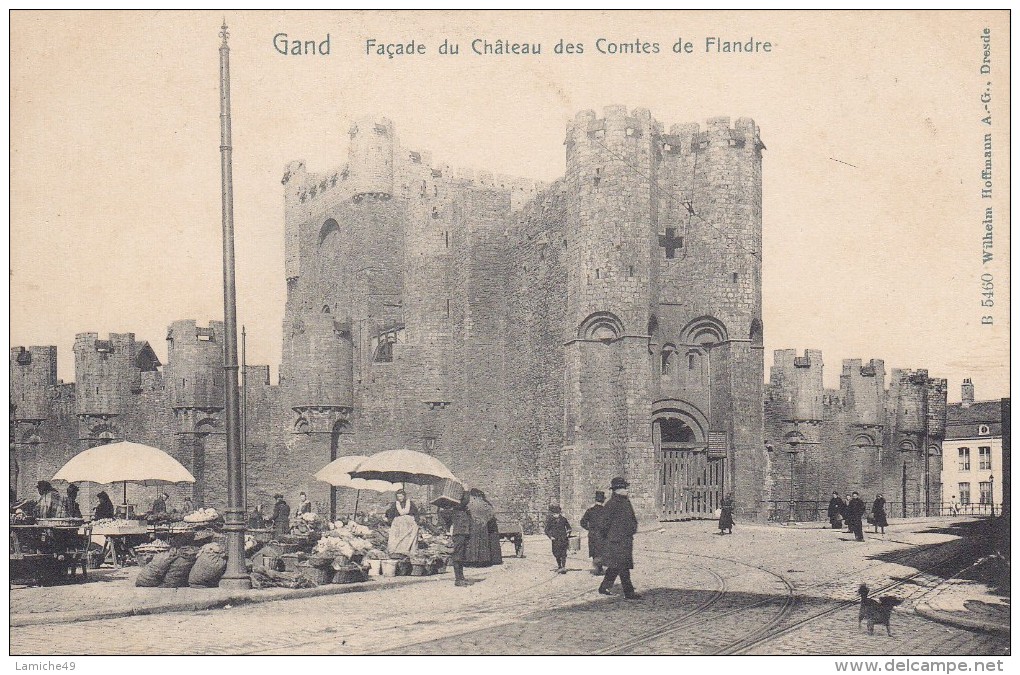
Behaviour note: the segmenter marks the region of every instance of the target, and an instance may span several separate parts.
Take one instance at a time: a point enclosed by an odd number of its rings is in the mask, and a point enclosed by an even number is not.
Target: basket
[[[276,542],[272,542],[272,544],[275,548],[279,549],[281,553],[286,554],[291,554],[297,552],[300,548],[299,544],[292,543]]]
[[[580,550],[580,536],[571,534],[568,538],[568,550],[576,552]]]
[[[398,565],[398,561],[390,559],[379,561],[380,565],[381,575],[389,577],[397,576]]]
[[[410,576],[412,572],[413,567],[412,563],[408,560],[398,560],[397,563],[396,576]]]
[[[285,572],[298,572],[300,560],[297,554],[293,553],[288,553],[280,557],[283,563]]]
[[[368,562],[369,569],[368,574],[371,576],[378,576],[382,574],[381,567],[381,560],[374,559],[370,559],[366,562]]]
[[[424,564],[412,564],[411,576],[424,576],[432,574],[430,567]]]
[[[283,571],[284,565],[282,558],[274,556],[264,556],[262,560],[264,568],[273,571]]]
[[[367,580],[367,576],[363,568],[356,565],[349,565],[348,567],[335,573],[332,578],[332,583],[339,584],[343,584],[363,582]]]
[[[298,572],[307,580],[316,585],[324,585],[332,582],[334,575],[333,570],[329,569],[323,569],[312,566],[306,563],[300,563],[297,567]]]
[[[347,566],[351,563],[351,559],[349,557],[342,555],[338,555],[333,558],[332,563],[332,567],[334,571],[338,571]]]
[[[438,487],[439,495],[430,503],[440,508],[454,508],[460,504],[464,491],[462,484],[457,481],[449,479],[445,479]]]

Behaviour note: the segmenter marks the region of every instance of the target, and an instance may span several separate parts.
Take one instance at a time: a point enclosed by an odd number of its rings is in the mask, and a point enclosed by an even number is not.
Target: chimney
[[[975,399],[974,398],[975,393],[971,378],[967,378],[963,380],[961,388],[961,397],[962,407],[966,408],[973,404]]]

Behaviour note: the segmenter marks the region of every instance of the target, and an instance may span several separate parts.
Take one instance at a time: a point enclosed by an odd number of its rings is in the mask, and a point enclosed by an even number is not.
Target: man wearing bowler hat
[[[637,518],[627,496],[628,483],[620,476],[612,479],[610,488],[613,494],[603,509],[600,529],[603,539],[602,562],[608,569],[598,590],[600,594],[611,595],[610,590],[619,575],[625,599],[633,600],[640,599],[631,582],[630,571],[633,567],[633,538],[637,530]]]

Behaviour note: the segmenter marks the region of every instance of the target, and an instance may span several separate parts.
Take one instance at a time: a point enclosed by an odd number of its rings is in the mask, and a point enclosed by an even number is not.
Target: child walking
[[[551,539],[552,549],[557,565],[556,571],[561,574],[565,574],[569,535],[571,531],[571,527],[568,521],[561,513],[560,507],[554,504],[549,506],[549,513],[545,526],[545,534]]]

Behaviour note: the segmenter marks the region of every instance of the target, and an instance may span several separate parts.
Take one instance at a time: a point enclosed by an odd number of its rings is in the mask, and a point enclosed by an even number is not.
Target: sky
[[[755,118],[765,144],[763,190],[763,311],[767,370],[775,348],[822,349],[826,386],[837,387],[842,358],[885,359],[886,368],[922,368],[949,381],[950,400],[958,400],[961,379],[973,377],[979,400],[1009,395],[1008,16],[1007,12],[573,12],[472,13],[468,12],[227,13],[230,33],[238,319],[247,328],[247,362],[271,365],[274,382],[281,354],[285,294],[282,177],[286,163],[301,158],[313,173],[343,166],[351,120],[364,114],[389,117],[406,149],[432,152],[434,163],[553,181],[564,173],[564,128],[579,110],[616,104],[647,108],[666,126],[722,116]],[[58,345],[58,377],[74,381],[73,340],[78,332],[133,332],[165,361],[167,325],[191,317],[203,324],[223,316],[219,149],[218,34],[223,15],[203,12],[16,12],[11,15],[11,346]],[[542,44],[540,55],[477,56],[470,51],[473,39]],[[273,46],[278,33],[300,40],[329,41],[329,55],[282,55]],[[771,42],[768,54],[705,53],[707,39]],[[425,44],[426,53],[391,58],[365,53],[367,41]],[[659,43],[659,53],[604,55],[595,48],[599,38],[616,43]],[[982,199],[985,133],[993,134],[993,197]],[[982,264],[983,220],[987,206],[993,206],[993,260]],[[991,274],[993,308],[982,308],[982,274]],[[584,44],[584,54],[554,54],[558,41]],[[457,57],[436,53],[444,38],[461,46]],[[692,43],[692,54],[672,52],[678,39]],[[984,49],[988,48],[991,73],[980,73]],[[992,93],[988,111],[980,99],[986,88]]]

